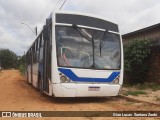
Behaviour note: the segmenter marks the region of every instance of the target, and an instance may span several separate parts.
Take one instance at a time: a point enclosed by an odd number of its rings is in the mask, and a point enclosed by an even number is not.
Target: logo
[[[11,112],[2,112],[2,117],[11,117]]]

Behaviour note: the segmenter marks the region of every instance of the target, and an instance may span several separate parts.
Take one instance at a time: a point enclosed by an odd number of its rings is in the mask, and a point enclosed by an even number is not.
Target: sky
[[[61,3],[65,0],[0,0],[0,48],[8,48],[14,52],[18,55],[23,55],[35,39],[34,33],[25,25],[20,23],[23,22],[31,27],[32,30],[37,26],[39,32],[45,22],[45,20],[55,8],[57,2]],[[73,11],[89,13],[100,16],[107,19],[107,20],[112,21],[118,24],[122,35],[142,28],[150,26],[155,24],[160,23],[160,13],[159,15],[160,7],[160,0],[67,0],[61,10]],[[56,8],[57,8],[61,5],[59,4]]]

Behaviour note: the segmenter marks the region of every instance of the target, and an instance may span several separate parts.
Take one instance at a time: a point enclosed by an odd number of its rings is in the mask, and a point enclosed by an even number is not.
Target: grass
[[[142,95],[147,94],[146,92],[142,91],[128,91],[124,94],[126,95],[129,96],[127,95],[138,96],[140,94],[144,94]]]

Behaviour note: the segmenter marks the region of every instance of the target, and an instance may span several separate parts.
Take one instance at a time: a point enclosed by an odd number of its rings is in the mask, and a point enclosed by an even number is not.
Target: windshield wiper
[[[92,38],[91,38],[83,31],[75,24],[72,25],[75,30],[77,31],[90,42],[92,42]]]
[[[95,68],[94,65],[95,60],[94,55],[94,41],[92,36],[92,38],[89,36],[80,28],[75,24],[72,25],[74,29],[80,33],[80,35],[81,35],[85,38],[87,38],[85,39],[92,43],[93,53],[93,65],[90,66],[90,68]]]
[[[106,34],[106,30],[103,34],[102,39],[100,41],[100,48],[99,46],[100,52],[100,58],[101,56],[101,51],[103,42],[104,44],[104,39]]]

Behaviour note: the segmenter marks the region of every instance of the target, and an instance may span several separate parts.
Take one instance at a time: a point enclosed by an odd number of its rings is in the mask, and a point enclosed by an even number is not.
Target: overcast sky
[[[26,23],[33,29],[35,28],[34,27],[38,26],[38,30],[40,30],[45,20],[50,14],[53,11],[58,0],[0,0],[0,48],[8,48],[15,52],[16,54],[21,55],[24,53],[34,40],[34,35],[30,29],[26,26],[20,23],[22,22]],[[119,28],[122,34],[128,33],[145,27],[159,23],[160,23],[160,13],[159,15],[160,7],[160,0],[67,0],[65,4],[62,9],[63,10],[76,11],[89,13],[104,17],[108,20],[116,22],[119,26]]]

